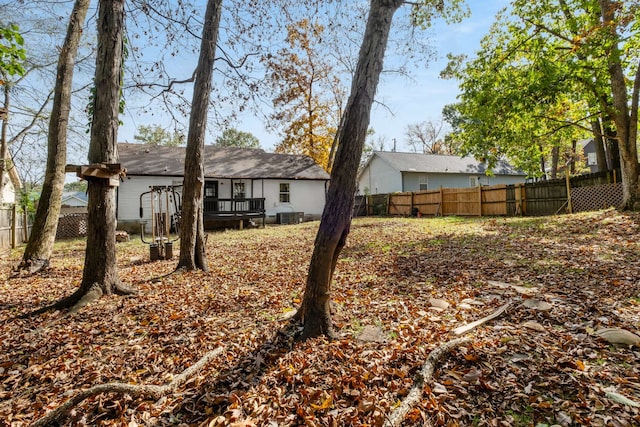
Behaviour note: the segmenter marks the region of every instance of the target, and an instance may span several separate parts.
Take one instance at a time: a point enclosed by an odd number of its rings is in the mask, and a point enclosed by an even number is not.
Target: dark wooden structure
[[[243,228],[244,224],[250,220],[261,219],[263,228],[265,224],[265,198],[233,198],[229,199],[205,197],[204,201],[203,212],[205,223],[210,225],[217,221],[217,223],[232,222],[239,223],[240,228]]]

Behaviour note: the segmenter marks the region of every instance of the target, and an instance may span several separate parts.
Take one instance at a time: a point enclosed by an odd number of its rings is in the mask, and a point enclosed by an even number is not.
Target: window
[[[245,183],[243,182],[238,182],[234,183],[233,193],[233,197],[236,199],[243,199],[246,197],[245,188]]]
[[[279,201],[282,203],[290,203],[290,184],[288,183],[280,183],[279,186]]]
[[[597,165],[597,158],[596,153],[587,153],[587,165],[591,166],[593,165]]]
[[[480,185],[479,181],[479,177],[474,176],[470,176],[470,187],[477,187]]]
[[[424,190],[428,190],[428,177],[426,176],[421,176],[419,179],[419,189],[420,191]]]

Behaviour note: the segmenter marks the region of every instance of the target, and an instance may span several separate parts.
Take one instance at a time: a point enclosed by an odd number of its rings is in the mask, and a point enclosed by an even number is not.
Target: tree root
[[[82,286],[70,295],[59,300],[50,305],[38,309],[30,312],[19,315],[18,318],[28,318],[45,313],[49,311],[69,309],[70,314],[76,313],[84,307],[92,302],[96,301],[104,295],[102,288],[99,283],[94,283],[86,291]],[[113,293],[120,296],[135,295],[138,291],[121,283],[114,285]]]
[[[50,259],[28,259],[24,260],[11,271],[9,278],[13,278],[31,276],[44,270],[48,269],[50,265]]]
[[[127,394],[133,397],[146,397],[157,400],[164,396],[173,392],[186,382],[191,377],[217,356],[223,352],[224,347],[219,347],[207,353],[193,365],[185,370],[174,378],[169,384],[163,385],[134,385],[123,383],[112,383],[100,384],[78,392],[72,397],[64,403],[34,422],[31,427],[43,427],[54,423],[58,423],[76,406],[88,398],[103,393],[110,393]]]
[[[496,310],[496,311],[489,315],[471,323],[455,328],[452,332],[456,335],[460,335],[473,329],[487,322],[500,316],[511,306],[512,302],[510,301],[505,304]]]
[[[454,339],[439,346],[432,351],[418,374],[414,385],[408,394],[398,407],[387,417],[383,427],[396,427],[400,426],[402,422],[413,406],[421,400],[423,393],[424,384],[431,379],[436,367],[436,364],[453,349],[464,344],[471,342],[471,339],[466,337]]]
[[[383,427],[398,427],[415,404],[416,404],[422,399],[424,384],[431,379],[435,370],[436,364],[453,349],[471,341],[469,337],[464,337],[451,340],[435,348],[429,355],[426,361],[417,375],[415,383],[409,393],[401,403],[387,418]],[[510,301],[499,308],[491,314],[471,323],[464,325],[453,330],[452,333],[456,335],[460,335],[473,329],[487,322],[500,316],[511,306],[512,302]]]

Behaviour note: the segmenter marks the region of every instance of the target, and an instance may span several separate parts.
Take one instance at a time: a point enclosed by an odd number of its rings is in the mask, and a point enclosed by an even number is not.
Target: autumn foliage
[[[27,426],[81,389],[108,382],[164,385],[218,346],[225,350],[175,392],[155,401],[115,394],[101,394],[85,401],[73,410],[63,425],[130,426],[381,425],[417,381],[417,372],[433,349],[455,338],[453,329],[483,317],[510,301],[511,306],[503,315],[467,333],[472,343],[455,349],[438,364],[433,380],[425,382],[423,399],[408,413],[404,425],[516,425],[621,425],[640,425],[638,347],[609,344],[595,333],[603,328],[621,328],[637,333],[640,328],[639,242],[640,216],[609,211],[547,218],[440,218],[356,219],[334,275],[333,318],[340,339],[295,342],[296,327],[288,319],[300,302],[317,223],[210,234],[206,246],[212,260],[209,273],[198,271],[172,274],[176,260],[148,263],[148,248],[137,239],[117,245],[120,278],[141,292],[133,297],[106,296],[73,315],[56,312],[29,319],[17,317],[71,293],[81,279],[84,241],[57,242],[51,268],[35,277],[13,279],[0,285],[0,425]],[[20,258],[16,251],[2,267],[4,276]]]

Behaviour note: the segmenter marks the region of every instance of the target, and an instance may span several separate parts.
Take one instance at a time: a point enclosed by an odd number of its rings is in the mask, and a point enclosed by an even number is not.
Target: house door
[[[218,181],[205,181],[204,194],[204,212],[218,212]]]

